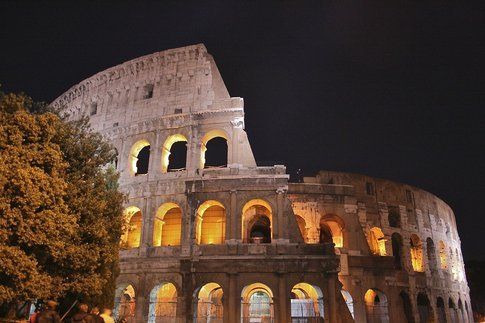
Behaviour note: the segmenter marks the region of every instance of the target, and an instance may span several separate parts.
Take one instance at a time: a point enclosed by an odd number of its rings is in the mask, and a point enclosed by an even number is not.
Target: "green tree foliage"
[[[6,94],[0,92],[0,301],[2,314],[24,302],[36,299],[77,299],[99,305],[111,305],[115,288],[114,283],[118,270],[119,239],[122,231],[122,209],[123,195],[117,191],[117,173],[109,166],[115,157],[114,149],[97,134],[90,132],[87,120],[66,123],[57,115],[38,108],[26,95]],[[28,110],[43,111],[34,115]]]

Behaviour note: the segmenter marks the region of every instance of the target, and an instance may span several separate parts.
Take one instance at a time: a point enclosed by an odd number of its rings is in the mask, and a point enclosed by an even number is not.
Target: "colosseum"
[[[129,61],[101,72],[72,87],[51,104],[72,119],[88,116],[93,130],[103,134],[118,151],[118,159],[114,166],[120,172],[120,188],[128,197],[125,212],[127,228],[121,240],[120,267],[115,302],[115,315],[130,322],[413,322],[472,322],[470,299],[453,209],[436,196],[413,186],[357,174],[323,171],[297,182],[291,182],[284,165],[257,166],[245,129],[243,98],[230,96],[213,58],[201,44],[158,52]],[[221,161],[216,156],[222,147],[224,153]]]

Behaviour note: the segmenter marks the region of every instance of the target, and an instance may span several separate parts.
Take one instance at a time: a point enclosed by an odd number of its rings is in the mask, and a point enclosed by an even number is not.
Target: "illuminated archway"
[[[307,283],[298,283],[292,288],[291,293],[291,315],[292,321],[297,320],[324,317],[324,313],[323,294],[321,290],[318,286],[313,286]]]
[[[176,143],[183,142],[187,143],[187,141],[186,137],[180,134],[176,134],[168,137],[165,141],[163,145],[162,150],[161,163],[162,173],[166,173],[169,169],[170,165],[170,159],[172,146]]]
[[[439,253],[440,263],[441,269],[447,269],[448,267],[446,250],[446,246],[444,242],[443,241],[439,241],[438,245],[439,249]]]
[[[343,247],[343,232],[344,224],[343,220],[339,217],[334,215],[326,215],[321,218],[320,223],[320,243],[334,243],[335,247],[339,248]]]
[[[226,132],[222,130],[218,129],[214,130],[212,130],[205,134],[202,138],[201,142],[201,146],[200,163],[199,168],[202,169],[205,167],[206,159],[207,143],[211,140],[215,138],[222,138],[226,140],[227,144],[229,143],[229,138]]]
[[[422,272],[424,271],[423,260],[423,250],[422,243],[420,239],[416,234],[412,234],[410,238],[410,248],[412,264],[413,270],[417,272]]]
[[[136,306],[135,291],[132,285],[128,284],[120,284],[116,286],[115,293],[115,297],[113,313],[114,318],[118,320],[124,320],[129,323],[135,323],[135,308]]]
[[[367,323],[389,323],[388,306],[388,301],[386,295],[382,292],[376,289],[369,289],[365,294],[364,298],[366,310]]]
[[[274,317],[273,298],[273,294],[270,288],[264,284],[260,283],[254,283],[244,287],[241,294],[241,323],[254,322],[273,322]]]
[[[385,256],[387,255],[386,250],[386,241],[383,233],[381,229],[377,227],[373,227],[370,231],[369,236],[369,245],[371,250],[374,255]]]
[[[150,144],[147,140],[143,139],[136,142],[132,147],[130,151],[129,159],[128,164],[129,162],[130,174],[133,175],[142,175],[147,173],[149,165],[150,148]]]
[[[121,237],[120,245],[124,248],[138,248],[140,245],[141,239],[142,219],[142,215],[141,211],[138,207],[134,206],[130,206],[125,209],[123,213],[125,222],[124,231]]]
[[[209,200],[201,204],[197,210],[195,227],[196,229],[196,242],[199,244],[223,244],[225,240],[226,215],[224,206],[219,201]]]
[[[182,218],[182,210],[177,204],[173,203],[163,203],[158,209],[154,221],[153,242],[153,246],[175,246],[180,245],[181,240]]]
[[[270,243],[272,238],[272,209],[267,201],[260,199],[253,199],[245,204],[243,208],[242,225],[242,238],[245,243]]]
[[[204,285],[196,290],[194,297],[194,302],[196,303],[194,307],[195,313],[194,312],[195,322],[200,323],[223,323],[223,290],[221,286],[216,283],[212,282]]]
[[[153,288],[150,293],[149,313],[148,320],[149,323],[175,322],[174,321],[176,317],[177,303],[177,290],[174,284],[165,282],[158,285]]]

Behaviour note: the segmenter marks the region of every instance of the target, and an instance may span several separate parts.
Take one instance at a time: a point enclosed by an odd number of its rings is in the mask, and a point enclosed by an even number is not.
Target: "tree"
[[[66,123],[57,114],[46,112],[25,95],[5,94],[0,92],[0,262],[2,266],[0,273],[0,315],[14,316],[14,309],[27,301],[51,299],[66,300],[77,299],[99,305],[110,305],[114,297],[114,283],[118,270],[119,241],[123,227],[122,212],[123,195],[117,190],[117,173],[109,166],[116,156],[112,147],[98,134],[90,132],[87,119]],[[28,110],[43,111],[35,114]]]

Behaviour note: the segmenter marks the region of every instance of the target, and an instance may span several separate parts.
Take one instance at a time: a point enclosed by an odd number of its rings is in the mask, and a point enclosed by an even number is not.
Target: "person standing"
[[[112,310],[109,308],[104,308],[101,315],[99,316],[103,319],[104,323],[115,323],[115,322],[112,316]]]
[[[88,305],[83,303],[80,303],[78,307],[78,313],[75,314],[71,319],[71,323],[94,323],[94,318],[89,315],[88,312]]]
[[[54,301],[50,300],[48,301],[47,301],[45,305],[45,309],[38,315],[36,319],[36,323],[60,323],[61,319],[59,315],[56,310],[58,304]]]

